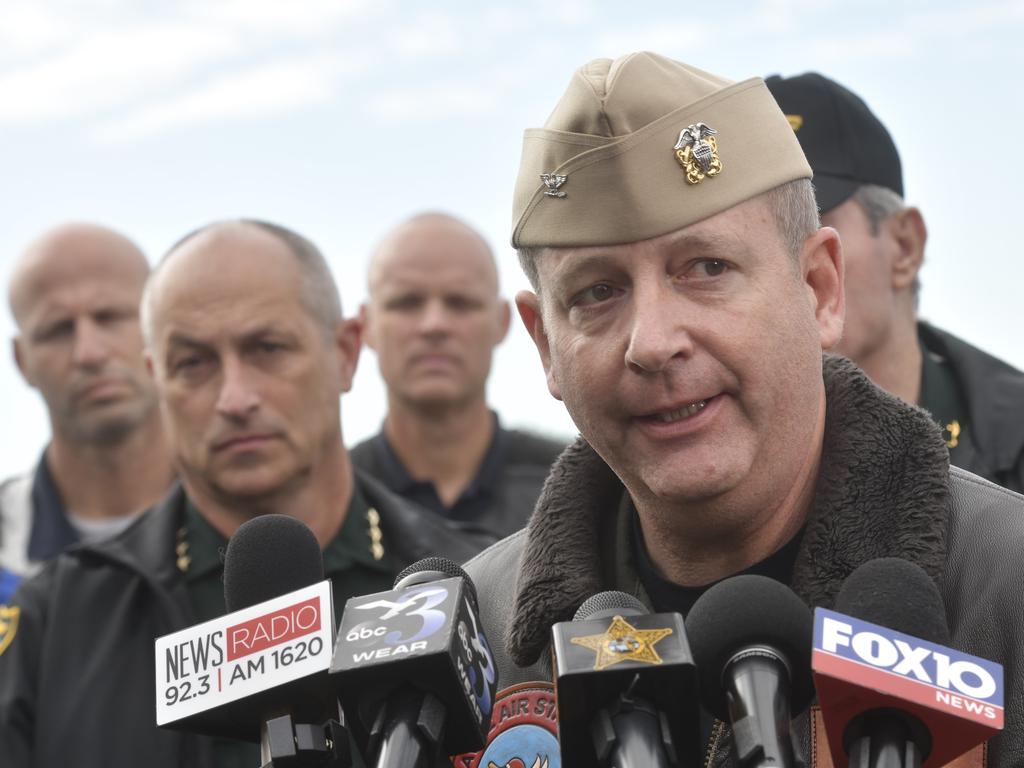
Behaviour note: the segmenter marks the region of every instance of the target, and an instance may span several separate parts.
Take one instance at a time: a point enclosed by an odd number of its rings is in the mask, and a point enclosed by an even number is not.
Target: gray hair
[[[151,304],[153,288],[160,274],[168,262],[181,247],[196,237],[212,229],[228,224],[238,224],[255,227],[275,237],[287,246],[299,266],[303,285],[302,298],[305,308],[328,335],[333,334],[335,328],[343,318],[341,302],[338,288],[326,260],[321,252],[310,240],[288,228],[262,220],[242,218],[212,222],[185,235],[172,245],[154,268],[147,281],[142,300],[142,327],[147,345],[152,342]]]
[[[883,222],[906,207],[905,202],[901,196],[892,190],[878,185],[865,184],[859,187],[851,197],[862,209],[868,221],[872,237],[878,237]],[[920,278],[916,274],[911,289],[916,307],[921,286]]]
[[[795,261],[804,241],[820,228],[820,219],[812,185],[809,179],[795,179],[765,192],[767,202],[774,214],[779,233],[784,244]],[[534,290],[539,295],[540,289],[537,260],[545,248],[539,246],[518,248],[517,252],[521,267]]]
[[[852,196],[864,212],[868,220],[872,235],[877,236],[880,232],[882,223],[890,216],[902,210],[905,206],[903,198],[895,192],[882,186],[866,184],[859,187]]]

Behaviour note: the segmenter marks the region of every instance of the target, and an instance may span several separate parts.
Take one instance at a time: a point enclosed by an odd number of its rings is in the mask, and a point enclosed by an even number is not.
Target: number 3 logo
[[[380,600],[355,607],[362,611],[382,608],[388,609],[378,617],[380,621],[387,621],[399,616],[418,617],[421,621],[421,625],[416,633],[404,639],[400,630],[389,632],[385,639],[386,643],[392,645],[417,641],[429,637],[438,631],[446,622],[447,616],[443,611],[434,609],[446,601],[449,593],[446,587],[424,586],[406,592],[400,601]]]

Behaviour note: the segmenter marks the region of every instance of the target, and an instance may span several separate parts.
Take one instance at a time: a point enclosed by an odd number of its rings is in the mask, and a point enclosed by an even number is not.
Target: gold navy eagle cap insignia
[[[716,135],[718,131],[702,122],[698,122],[682,128],[674,148],[676,158],[686,173],[687,183],[697,184],[707,177],[717,176],[722,170],[723,166],[718,154]]]
[[[663,638],[673,633],[671,628],[644,630],[637,629],[620,616],[615,616],[605,633],[595,635],[571,638],[571,643],[583,646],[595,651],[596,655],[594,670],[599,671],[618,663],[629,661],[658,665],[662,664],[662,659],[653,646]]]

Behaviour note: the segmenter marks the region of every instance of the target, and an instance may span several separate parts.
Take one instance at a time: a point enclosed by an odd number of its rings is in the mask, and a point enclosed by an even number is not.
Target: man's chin
[[[418,410],[428,412],[441,412],[458,408],[473,399],[467,395],[465,388],[454,386],[434,386],[430,387],[424,387],[414,391],[407,397],[407,401],[414,405]]]
[[[134,398],[127,400],[108,401],[96,404],[84,413],[79,413],[72,417],[70,431],[80,441],[86,443],[115,443],[125,438],[141,425],[149,415],[151,408]]]
[[[222,473],[212,479],[211,485],[218,495],[226,499],[248,500],[252,501],[277,495],[288,484],[282,473],[257,468],[246,470],[235,470]]]

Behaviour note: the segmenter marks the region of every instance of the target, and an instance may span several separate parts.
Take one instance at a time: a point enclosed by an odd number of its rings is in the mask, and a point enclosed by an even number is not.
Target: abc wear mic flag
[[[362,752],[378,765],[429,766],[437,754],[448,755],[479,750],[484,743],[498,687],[494,659],[480,623],[475,587],[459,566],[443,558],[428,558],[408,567],[399,577],[393,590],[349,599],[343,613],[330,672],[345,711],[347,724]]]

